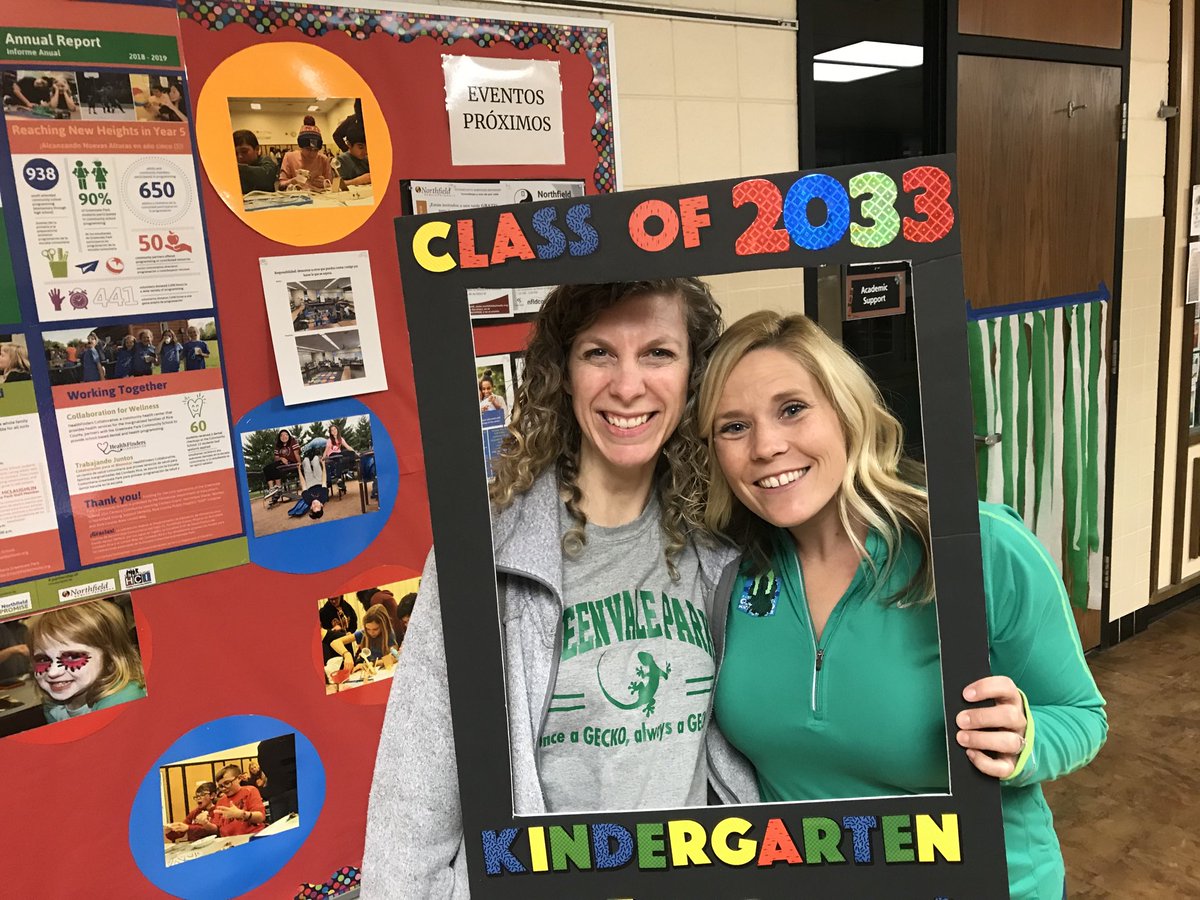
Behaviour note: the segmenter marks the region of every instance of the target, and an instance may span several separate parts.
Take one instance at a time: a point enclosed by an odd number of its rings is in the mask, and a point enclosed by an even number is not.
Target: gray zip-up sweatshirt
[[[443,638],[443,616],[434,556],[430,553],[395,675],[379,747],[371,792],[363,866],[363,898],[469,898],[469,892]],[[517,814],[535,815],[546,811],[536,765],[536,750],[555,677],[560,648],[562,559],[555,472],[545,473],[507,509],[493,516],[493,542],[503,610],[502,619],[515,807]],[[706,732],[711,785],[724,803],[755,803],[760,798],[751,766],[711,725]],[[724,568],[737,554],[730,548],[697,546],[711,627],[719,665],[730,582],[726,572],[722,595],[716,586]]]

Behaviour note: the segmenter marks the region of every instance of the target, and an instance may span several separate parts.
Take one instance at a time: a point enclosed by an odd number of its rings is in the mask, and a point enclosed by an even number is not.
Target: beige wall
[[[796,92],[796,34],[792,30],[718,24],[645,16],[612,16],[615,37],[619,134],[624,188],[628,189],[792,171],[798,168],[798,114]],[[729,321],[764,307],[790,311],[803,311],[802,274],[801,269],[719,276],[709,279]],[[795,19],[796,0],[692,0],[662,5]]]
[[[1161,295],[1164,228],[1163,205],[1166,123],[1157,117],[1158,104],[1167,97],[1170,21],[1169,0],[1133,0],[1127,157],[1125,228],[1119,340],[1119,376],[1113,494],[1110,619],[1116,619],[1148,604],[1151,591],[1151,534],[1157,415]]]
[[[663,15],[615,15],[563,9],[562,16],[606,18],[612,25],[615,66],[620,180],[624,190],[792,171],[798,169],[798,112],[796,92],[796,32],[792,29],[706,23]],[[766,306],[785,311],[803,311],[802,270],[716,276],[708,279],[729,321]],[[698,10],[795,20],[797,0],[657,0],[653,4],[627,0],[631,5]],[[485,9],[499,17],[553,20],[555,10],[458,2],[445,4],[460,9]]]

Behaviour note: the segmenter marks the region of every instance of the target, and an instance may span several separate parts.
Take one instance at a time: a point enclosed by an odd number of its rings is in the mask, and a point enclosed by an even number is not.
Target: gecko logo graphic
[[[655,697],[662,680],[669,679],[671,664],[667,663],[665,669],[659,667],[649,652],[641,651],[636,655],[640,663],[635,670],[635,679],[629,683],[628,690],[634,699],[627,703],[618,700],[607,691],[600,676],[600,667],[608,651],[600,656],[596,670],[598,682],[605,697],[614,706],[620,709],[629,710],[641,708],[648,719],[655,711],[656,703]]]

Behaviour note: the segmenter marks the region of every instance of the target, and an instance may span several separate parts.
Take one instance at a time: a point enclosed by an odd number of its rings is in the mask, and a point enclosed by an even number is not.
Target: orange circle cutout
[[[221,62],[205,82],[196,105],[196,139],[202,163],[209,181],[231,211],[248,226],[269,239],[294,246],[314,246],[339,240],[363,225],[377,209],[390,182],[392,159],[391,137],[380,106],[365,80],[346,62],[332,52],[301,42],[262,44],[242,50]],[[248,96],[251,84],[255,95],[268,99],[341,97],[361,99],[363,123],[368,139],[373,190],[372,203],[356,206],[318,207],[301,206],[245,212],[233,141],[228,98]]]

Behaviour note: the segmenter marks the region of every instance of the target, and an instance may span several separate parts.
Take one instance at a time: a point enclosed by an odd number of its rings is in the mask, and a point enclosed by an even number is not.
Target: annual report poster
[[[22,68],[9,64],[0,69],[4,84],[4,113],[38,316],[41,321],[61,321],[116,314],[155,313],[213,307],[183,79],[158,73],[77,68]]]
[[[0,277],[0,499],[6,510],[0,541],[0,611],[12,596],[35,608],[81,598],[90,590],[138,587],[244,562],[247,557],[234,471],[230,421],[192,140],[192,113],[176,35],[139,33],[144,10],[115,4],[104,20],[113,30],[82,31],[30,26],[38,17],[28,9],[0,25],[0,93],[10,161],[0,164],[14,278]]]

